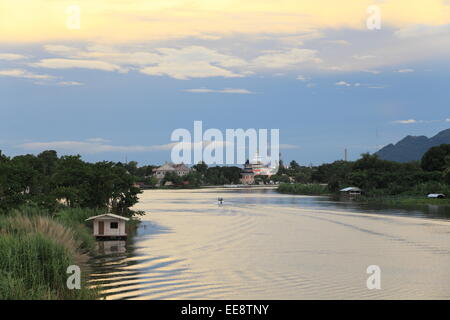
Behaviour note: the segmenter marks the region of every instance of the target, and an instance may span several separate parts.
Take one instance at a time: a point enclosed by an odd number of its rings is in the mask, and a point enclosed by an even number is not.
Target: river
[[[146,212],[135,235],[125,242],[102,242],[100,252],[92,261],[93,272],[91,283],[100,287],[103,296],[108,299],[450,299],[450,216],[447,209],[429,207],[412,210],[364,206],[356,203],[345,203],[325,197],[282,195],[271,189],[236,189],[211,188],[191,190],[148,190],[140,195],[140,202],[134,208]],[[366,280],[371,275],[366,272],[369,265],[380,266],[381,289],[367,289]],[[219,196],[225,198],[222,206],[217,203]]]

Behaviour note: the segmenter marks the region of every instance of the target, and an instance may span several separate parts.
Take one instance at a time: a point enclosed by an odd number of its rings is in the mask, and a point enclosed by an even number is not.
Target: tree
[[[450,144],[441,144],[440,146],[436,146],[431,148],[426,152],[422,158],[421,162],[421,166],[423,170],[428,171],[444,171],[447,166],[446,161],[446,157],[450,155]]]
[[[123,166],[110,162],[87,163],[82,160],[80,156],[64,156],[59,159],[55,151],[45,151],[37,156],[31,155],[16,156],[13,160],[0,154],[0,210],[7,211],[25,204],[34,204],[54,212],[61,203],[71,207],[93,208],[104,209],[110,208],[114,212],[125,215],[131,215],[134,213],[129,209],[138,201],[137,196],[140,192],[139,188],[134,187],[135,177],[128,173]]]
[[[200,161],[198,164],[193,166],[193,170],[194,169],[198,172],[203,175],[206,174],[208,167],[208,166],[204,161]]]
[[[41,171],[42,174],[46,176],[52,176],[55,172],[58,160],[57,152],[53,150],[48,150],[50,151],[44,151],[37,156],[37,157],[40,161]]]
[[[450,167],[448,167],[444,172],[443,174],[444,180],[449,186],[450,184]]]
[[[183,181],[182,177],[178,176],[175,172],[167,172],[161,182],[162,185],[164,185],[168,182],[170,182],[174,185],[181,185]]]
[[[294,170],[298,169],[300,166],[295,160],[292,160],[290,163],[290,168]]]

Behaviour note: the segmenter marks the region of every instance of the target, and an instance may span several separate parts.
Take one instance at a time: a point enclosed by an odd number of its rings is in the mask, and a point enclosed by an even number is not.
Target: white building
[[[88,221],[93,220],[93,232],[94,236],[98,239],[126,239],[127,236],[126,231],[126,221],[129,221],[129,218],[128,218],[110,213],[91,217],[85,220]]]
[[[191,170],[184,164],[183,163],[179,164],[175,164],[167,162],[165,162],[161,167],[154,169],[153,170],[153,175],[160,181],[164,178],[166,174],[171,172],[176,174],[179,176],[184,176],[190,173]]]

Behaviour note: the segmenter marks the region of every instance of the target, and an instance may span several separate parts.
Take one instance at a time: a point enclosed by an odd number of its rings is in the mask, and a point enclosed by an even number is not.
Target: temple
[[[275,175],[279,168],[272,168],[264,164],[261,160],[257,152],[254,160],[252,161],[247,160],[241,173],[241,184],[255,184],[255,177],[259,175],[265,176],[269,176]]]

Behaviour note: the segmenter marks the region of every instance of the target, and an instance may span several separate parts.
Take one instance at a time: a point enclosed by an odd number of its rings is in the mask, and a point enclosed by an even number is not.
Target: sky
[[[177,128],[192,130],[194,121],[202,120],[204,129],[280,129],[281,158],[286,162],[294,159],[302,165],[317,164],[342,159],[346,148],[351,161],[365,152],[373,152],[408,135],[433,135],[450,127],[450,0],[340,0],[275,0],[71,0],[2,0],[0,7],[0,151],[11,156],[52,149],[61,154],[79,154],[87,161],[137,161],[141,164],[158,164],[170,160],[171,134]]]

